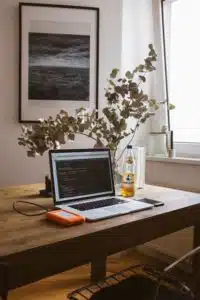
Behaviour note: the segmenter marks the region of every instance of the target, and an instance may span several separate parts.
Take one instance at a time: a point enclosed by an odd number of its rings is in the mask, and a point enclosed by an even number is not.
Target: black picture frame
[[[96,109],[98,118],[99,78],[99,8],[95,7],[67,5],[44,4],[20,2],[19,5],[19,106],[18,117],[19,123],[39,123],[39,119],[55,115],[62,109],[66,109],[72,116],[77,108],[85,107],[91,110]],[[67,77],[68,89],[64,87],[64,78]],[[73,88],[74,82],[78,88]],[[64,96],[70,98],[65,100]],[[47,98],[50,96],[57,98]]]

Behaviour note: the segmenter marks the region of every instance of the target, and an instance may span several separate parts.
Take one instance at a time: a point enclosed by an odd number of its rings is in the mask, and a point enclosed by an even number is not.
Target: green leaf
[[[150,50],[153,50],[153,44],[151,42],[148,46]]]
[[[114,79],[114,77],[115,79],[117,75],[120,70],[116,68],[114,69],[113,69],[110,75],[110,77]]]
[[[72,116],[68,118],[69,125],[70,125],[74,124],[75,118],[74,120],[74,116],[73,118]]]
[[[72,141],[74,141],[75,138],[75,134],[73,133],[69,133],[68,135],[68,139]]]
[[[63,115],[69,116],[68,115],[68,113],[64,110],[60,110],[60,114]]]
[[[109,114],[109,110],[106,106],[103,110],[103,113],[107,116]]]
[[[84,124],[84,130],[90,129],[89,128],[91,124],[91,122],[90,121],[86,121]]]
[[[152,107],[156,106],[157,102],[155,99],[150,99],[149,102],[149,106]]]
[[[26,126],[22,125],[21,128],[23,133],[26,133],[28,128]]]
[[[141,123],[145,123],[146,121],[151,115],[150,113],[146,113],[140,120]]]
[[[151,59],[151,61],[156,61],[156,59],[157,61],[156,56],[152,56]],[[148,53],[151,54],[151,53],[152,52]]]
[[[83,133],[85,129],[85,124],[80,124],[79,127],[79,132]]]
[[[133,73],[129,71],[128,70],[125,74],[125,75],[129,80],[132,79],[133,79]]]
[[[152,61],[156,61],[157,54],[156,53],[153,47],[153,44],[149,44],[149,46],[148,46],[150,50],[148,55],[150,56]]]
[[[119,95],[115,92],[114,93],[106,92],[105,97],[106,97],[109,104],[114,104],[118,102]],[[116,90],[116,87],[115,88]]]
[[[142,64],[139,65],[135,68],[134,73],[140,72],[144,72],[145,66]]]
[[[109,80],[109,84],[113,86],[115,86],[115,83],[111,80]]]
[[[35,157],[36,156],[36,152],[34,151],[27,151],[27,156],[30,157]]]
[[[134,118],[139,119],[142,117],[142,114],[138,112],[134,114],[133,113]]]
[[[176,108],[176,106],[170,103],[169,102],[168,109],[171,110],[172,110]]]
[[[129,136],[129,133],[125,132],[124,131],[123,137],[125,137]]]
[[[67,124],[63,124],[62,129],[65,133],[69,131],[69,128]]]
[[[58,132],[56,138],[59,142],[61,144],[65,144],[65,139],[64,132]]]
[[[32,129],[33,127],[33,131],[37,132],[40,131],[41,127],[41,125],[39,124],[33,124]],[[27,133],[31,134],[30,133],[32,132],[29,133],[29,129],[28,128]]]
[[[120,122],[120,131],[122,131],[126,130],[127,127],[125,119],[121,119]]]
[[[146,80],[145,76],[143,76],[139,75],[139,77],[142,82],[146,82]]]
[[[125,92],[122,86],[116,86],[115,88],[115,92],[119,94],[123,97],[125,97]]]
[[[76,114],[79,114],[86,111],[87,110],[83,107],[79,107],[81,108],[76,109]]]
[[[97,133],[96,136],[100,139],[102,136],[100,133]]]
[[[25,141],[20,141],[19,140],[18,145],[22,146],[26,146],[26,145]]]
[[[143,102],[147,102],[148,100],[148,96],[145,94],[138,94],[137,97],[136,97],[138,101]]]
[[[120,114],[121,116],[122,117],[126,119],[130,116],[130,112],[128,108],[124,108],[126,109],[122,110]]]

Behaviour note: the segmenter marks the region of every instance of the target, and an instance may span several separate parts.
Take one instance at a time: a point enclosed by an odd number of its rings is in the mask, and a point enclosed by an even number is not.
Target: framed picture
[[[20,35],[19,52],[19,123],[37,123],[38,119],[56,115],[62,109],[66,110],[69,114],[74,115],[76,110],[82,106],[91,110],[98,109],[98,88],[99,66],[99,9],[93,7],[24,3],[19,3],[19,31]]]

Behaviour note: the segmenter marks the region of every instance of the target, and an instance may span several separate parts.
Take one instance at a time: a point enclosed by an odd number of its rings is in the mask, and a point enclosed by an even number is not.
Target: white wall
[[[139,0],[141,1],[133,0],[123,0],[123,11],[122,18],[123,22],[122,27],[122,71],[123,72],[134,69],[137,64],[144,62],[144,57],[147,56],[149,50],[147,45],[154,42],[153,22],[152,13],[152,5],[151,1],[147,0]]]
[[[18,117],[18,77],[19,79],[18,66],[18,0],[0,0],[0,35],[1,39],[0,48],[0,158],[0,168],[1,172],[0,179],[0,186],[3,186],[41,182],[44,180],[44,176],[48,171],[48,162],[46,153],[43,157],[31,158],[27,158],[25,150],[17,145],[17,139],[21,133],[20,126],[17,121]],[[96,7],[100,7],[100,66],[99,70],[100,76],[99,89],[100,109],[104,104],[104,89],[107,77],[113,67],[121,68],[121,60],[122,6],[122,0],[76,0],[72,1],[62,0],[41,0],[42,3],[83,5]],[[86,147],[94,145],[89,140],[79,137],[73,145],[66,144],[66,147]],[[41,1],[26,1],[39,3]]]
[[[192,165],[175,163],[163,162],[147,161],[146,168],[146,183],[153,184],[180,189],[200,193],[200,165]],[[173,257],[179,257],[186,252],[192,248],[193,236],[193,228],[189,228],[176,233],[172,234],[160,239],[154,241],[148,244],[148,247],[150,247]]]
[[[148,183],[161,185],[162,186],[166,186],[179,189],[197,192],[200,192],[200,167],[199,165],[179,163],[163,162],[150,161],[147,161],[146,176],[146,180]]]
[[[150,43],[154,43],[153,15],[152,8],[152,2],[148,0],[124,0],[123,3],[122,26],[122,66],[121,70],[123,75],[128,70],[132,71],[138,64],[144,63],[144,59],[148,54],[149,50],[148,46]],[[145,125],[141,125],[134,139],[134,144],[138,146],[146,146],[146,143],[149,130],[150,123],[148,121]],[[154,97],[152,86],[153,84],[153,74],[148,74],[146,83],[141,85],[141,87],[150,97]],[[136,122],[132,121],[128,123],[133,129],[136,123]],[[121,146],[126,145],[127,141],[124,141]]]

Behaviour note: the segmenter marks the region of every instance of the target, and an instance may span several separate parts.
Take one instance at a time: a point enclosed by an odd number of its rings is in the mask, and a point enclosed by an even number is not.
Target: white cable
[[[189,257],[192,256],[197,253],[200,252],[200,246],[196,247],[195,249],[193,249],[174,262],[168,266],[164,269],[164,272],[167,272],[174,268],[175,266]]]

